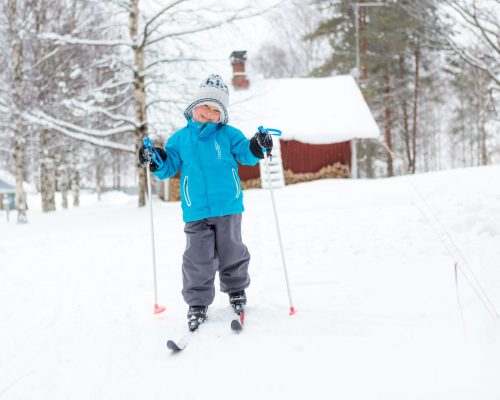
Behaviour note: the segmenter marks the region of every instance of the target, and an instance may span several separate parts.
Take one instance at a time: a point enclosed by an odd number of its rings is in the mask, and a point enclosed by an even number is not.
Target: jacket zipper
[[[235,182],[236,188],[236,198],[238,198],[240,197],[241,189],[238,180],[238,176],[236,170],[233,168],[232,170],[233,178]]]
[[[183,185],[184,195],[186,202],[187,206],[190,207],[191,205],[191,201],[189,196],[188,185],[188,176],[186,175],[184,179]]]

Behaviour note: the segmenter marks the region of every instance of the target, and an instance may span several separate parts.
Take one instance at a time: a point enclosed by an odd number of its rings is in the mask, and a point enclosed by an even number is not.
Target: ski
[[[241,309],[239,315],[238,313],[239,317],[238,319],[233,319],[231,322],[231,329],[236,332],[240,333],[243,329],[245,318],[245,313],[244,309]]]
[[[184,338],[177,342],[173,340],[168,340],[167,343],[167,348],[175,352],[179,352],[183,350],[187,346],[188,342],[187,340],[183,340]]]
[[[170,340],[167,341],[167,348],[175,352],[179,352],[185,349],[189,343],[190,339],[192,338],[194,334],[198,332],[201,323],[194,319],[189,321],[189,331],[180,339],[178,341]]]
[[[167,348],[172,351],[175,352],[179,352],[185,349],[189,343],[190,340],[193,336],[198,331],[197,329],[193,331],[190,331],[187,333],[180,339],[178,341],[170,340],[167,341]]]
[[[188,318],[188,322],[189,332],[182,337],[179,341],[169,340],[167,342],[167,348],[175,352],[181,351],[188,345],[189,341],[194,333],[198,331],[200,325],[206,320],[207,306],[190,306],[187,314]]]
[[[188,345],[192,337],[199,332],[199,325],[193,330],[191,330],[178,340],[173,340],[171,339],[167,341],[167,348],[173,352],[180,352],[184,350]],[[245,319],[245,313],[244,309],[239,309],[238,318],[231,320],[231,327],[232,331],[239,333],[243,330]]]

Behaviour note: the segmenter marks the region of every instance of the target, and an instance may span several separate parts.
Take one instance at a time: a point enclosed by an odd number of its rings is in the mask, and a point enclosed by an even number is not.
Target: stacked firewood
[[[295,173],[290,170],[285,170],[284,173],[285,181],[286,185],[316,180],[320,179],[343,178],[350,178],[350,172],[348,166],[339,163],[335,163],[335,164],[323,167],[318,172],[312,173]]]

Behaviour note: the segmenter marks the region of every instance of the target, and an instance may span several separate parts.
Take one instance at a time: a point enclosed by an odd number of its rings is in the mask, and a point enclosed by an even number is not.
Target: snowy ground
[[[182,303],[180,264],[185,240],[179,204],[154,202],[160,304],[168,308],[162,315],[154,317],[148,210],[136,208],[136,199],[120,193],[108,193],[100,204],[90,195],[83,198],[81,207],[46,215],[37,210],[39,199],[30,198],[29,224],[18,226],[0,213],[0,399],[176,399],[288,399],[454,399],[500,399],[500,320],[493,318],[460,272],[456,291],[454,261],[460,254],[449,255],[449,234],[498,311],[500,305],[500,167],[489,167],[375,181],[327,180],[289,186],[276,192],[296,315],[288,316],[288,302],[268,191],[246,191],[243,236],[252,254],[247,325],[240,336],[229,331],[232,314],[225,295],[219,293],[209,311],[209,320],[183,353],[171,354],[165,347],[166,339],[180,337],[186,328],[186,306]],[[463,310],[463,325],[460,315],[459,299]],[[429,216],[432,210],[439,222]]]

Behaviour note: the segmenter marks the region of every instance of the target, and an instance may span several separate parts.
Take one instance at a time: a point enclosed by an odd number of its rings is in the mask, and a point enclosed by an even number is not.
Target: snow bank
[[[105,195],[105,204],[96,203],[94,197],[82,200],[83,207],[45,215],[31,210],[27,226],[0,218],[0,393],[2,400],[25,399],[199,399],[341,399],[496,400],[500,398],[500,320],[492,318],[460,270],[456,286],[454,265],[457,252],[451,252],[445,236],[449,235],[471,269],[498,311],[500,304],[500,203],[499,166],[377,180],[325,180],[289,186],[275,191],[296,314],[290,318],[269,193],[264,190],[245,190],[246,209],[243,221],[243,237],[252,255],[246,331],[236,336],[228,327],[233,314],[225,295],[219,292],[209,310],[209,320],[183,353],[169,354],[165,340],[181,336],[186,330],[186,306],[181,299],[181,264],[185,241],[179,203],[154,202],[159,302],[168,308],[164,313],[154,317],[148,210],[115,194]]]

